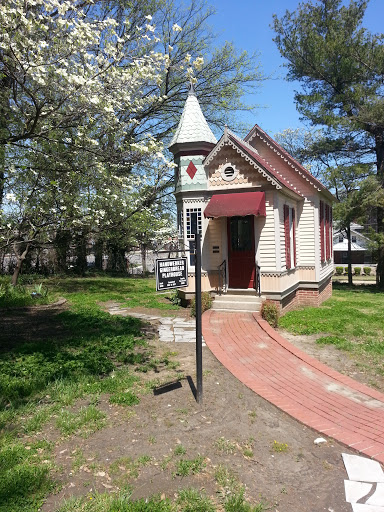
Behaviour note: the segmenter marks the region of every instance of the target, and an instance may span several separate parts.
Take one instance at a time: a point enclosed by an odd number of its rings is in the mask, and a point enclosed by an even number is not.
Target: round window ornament
[[[231,181],[235,179],[238,173],[238,171],[235,167],[235,166],[229,163],[228,163],[226,164],[225,164],[221,171],[221,176],[223,180],[227,181]]]

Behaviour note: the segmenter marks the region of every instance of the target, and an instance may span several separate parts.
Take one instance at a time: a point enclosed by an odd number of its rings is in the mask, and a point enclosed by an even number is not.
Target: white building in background
[[[352,259],[351,263],[355,265],[360,264],[370,264],[372,261],[372,254],[369,248],[369,240],[363,233],[364,227],[355,223],[351,223],[351,243]],[[333,243],[334,261],[335,265],[339,264],[344,265],[348,263],[348,241],[346,232],[343,230],[339,230],[335,229],[333,236]]]

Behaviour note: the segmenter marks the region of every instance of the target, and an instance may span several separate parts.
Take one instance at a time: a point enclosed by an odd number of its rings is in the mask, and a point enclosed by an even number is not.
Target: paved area
[[[108,310],[111,315],[130,316],[142,319],[156,324],[158,329],[159,339],[162,342],[191,342],[196,343],[196,323],[194,319],[186,319],[178,317],[164,317],[135,312],[127,308],[122,308],[117,304],[108,307]],[[203,339],[203,345],[205,345],[204,337]]]
[[[381,393],[337,372],[304,353],[289,343],[256,314],[248,313],[232,313],[218,312],[210,310],[203,314],[203,333],[207,345],[220,362],[236,377],[259,395],[304,424],[327,436],[333,438],[364,455],[384,463],[384,394]]]

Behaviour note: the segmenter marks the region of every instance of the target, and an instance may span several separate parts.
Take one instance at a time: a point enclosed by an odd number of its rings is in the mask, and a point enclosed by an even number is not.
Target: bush
[[[355,267],[354,270],[354,274],[356,275],[360,275],[361,273],[361,267]]]
[[[344,270],[345,273],[348,274],[348,267],[345,267]]]
[[[342,275],[343,273],[343,267],[336,267],[335,270],[336,275]]]
[[[363,270],[365,275],[370,275],[371,273],[371,269],[372,271],[371,267],[364,267]]]
[[[202,313],[212,307],[213,300],[209,292],[202,292],[201,297],[201,301]],[[191,314],[192,316],[196,316],[196,305],[195,298],[194,296],[191,300],[190,304],[191,308]]]
[[[261,314],[262,318],[266,320],[272,327],[276,327],[278,326],[279,316],[279,308],[274,302],[266,300],[262,305],[261,310]]]

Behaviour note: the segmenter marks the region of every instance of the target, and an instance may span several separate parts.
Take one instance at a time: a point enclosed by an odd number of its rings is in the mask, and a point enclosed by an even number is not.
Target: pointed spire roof
[[[202,142],[207,143],[216,144],[217,141],[206,120],[201,110],[192,82],[191,82],[187,98],[178,126],[170,144],[169,148],[177,144]]]

